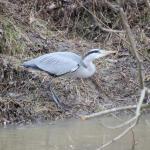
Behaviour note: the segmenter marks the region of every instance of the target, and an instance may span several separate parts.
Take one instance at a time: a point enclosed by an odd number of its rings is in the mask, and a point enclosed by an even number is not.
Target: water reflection
[[[52,124],[48,123],[44,125],[35,125],[28,127],[15,128],[0,129],[0,150],[93,150],[99,147],[103,143],[104,143],[120,133],[124,129],[114,130],[108,129],[103,126],[106,125],[114,125],[120,123],[120,121],[116,121],[116,119],[108,118],[103,118],[105,119],[83,121],[79,120],[59,121]],[[134,131],[135,141],[136,142],[135,149],[138,150],[145,150],[149,149],[150,135],[150,118],[147,116],[142,118],[139,124]],[[115,150],[119,148],[119,150],[127,150],[131,149],[133,141],[133,136],[131,132],[124,137],[118,141],[112,144],[110,147],[106,148],[108,150]]]

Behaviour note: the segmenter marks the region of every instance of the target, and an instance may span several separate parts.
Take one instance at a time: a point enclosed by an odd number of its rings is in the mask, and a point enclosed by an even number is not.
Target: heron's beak
[[[103,51],[100,53],[107,55],[112,54],[117,52],[115,51]]]
[[[100,53],[100,57],[102,57],[112,54],[117,52],[115,51],[111,51],[101,50]]]

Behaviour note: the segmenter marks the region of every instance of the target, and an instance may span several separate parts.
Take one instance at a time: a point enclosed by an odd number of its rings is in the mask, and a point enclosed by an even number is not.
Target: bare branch
[[[141,90],[141,95],[137,106],[136,113],[136,115],[137,119],[140,115],[141,110],[140,112],[142,105],[142,104],[144,100],[146,92],[147,92],[147,88],[144,87],[142,91]]]
[[[126,15],[122,7],[120,5],[119,10],[121,16],[122,22],[127,33],[128,38],[130,42],[132,48],[130,50],[131,52],[135,57],[137,61],[138,69],[138,73],[140,85],[141,89],[143,89],[144,85],[143,75],[142,68],[142,60],[141,60],[139,55],[137,51],[136,44],[134,37],[132,33],[129,25],[128,22]]]

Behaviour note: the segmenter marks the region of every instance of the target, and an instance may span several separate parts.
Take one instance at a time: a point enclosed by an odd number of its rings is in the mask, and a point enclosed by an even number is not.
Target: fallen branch
[[[126,110],[135,109],[137,108],[137,105],[128,105],[130,106],[126,106],[115,108],[110,109],[95,113],[93,113],[89,115],[84,115],[80,116],[82,120],[85,120],[90,119],[95,117],[99,117],[100,116],[105,115],[118,111]],[[150,104],[142,104],[141,108],[142,106],[142,108],[146,108],[150,107]]]

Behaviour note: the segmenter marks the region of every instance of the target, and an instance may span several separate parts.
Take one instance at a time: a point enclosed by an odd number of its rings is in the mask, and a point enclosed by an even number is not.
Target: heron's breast
[[[80,78],[86,78],[90,77],[95,73],[96,69],[94,64],[91,65],[89,65],[86,69],[84,66],[80,66],[74,73],[73,71],[73,77]]]

